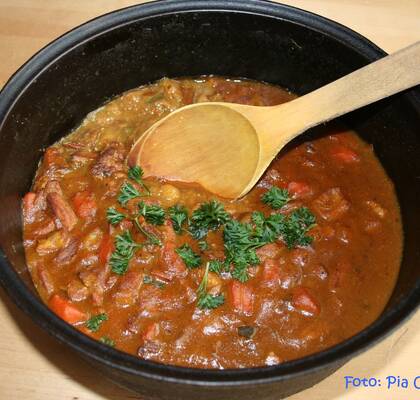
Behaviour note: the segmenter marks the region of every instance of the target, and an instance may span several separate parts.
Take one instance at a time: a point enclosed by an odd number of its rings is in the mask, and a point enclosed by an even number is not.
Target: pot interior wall
[[[72,48],[39,74],[37,78],[30,81],[11,109],[1,128],[0,147],[0,244],[11,263],[32,288],[26,272],[21,236],[20,198],[29,188],[43,149],[67,133],[79,123],[87,113],[124,91],[163,77],[195,76],[209,74],[256,79],[283,86],[298,94],[303,94],[323,85],[367,63],[366,56],[333,38],[285,20],[247,14],[210,12],[197,14],[191,12],[139,20],[99,35]],[[420,140],[417,129],[420,112],[415,110],[403,96],[398,96],[348,116],[345,121],[357,130],[365,140],[373,144],[388,173],[395,183],[402,209],[405,233],[404,259],[400,277],[389,307],[415,287],[420,271],[416,264],[420,258],[419,234],[420,214],[416,201],[420,194],[420,157]]]

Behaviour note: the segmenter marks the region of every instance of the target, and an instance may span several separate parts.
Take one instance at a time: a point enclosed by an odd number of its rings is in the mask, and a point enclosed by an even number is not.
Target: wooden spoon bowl
[[[156,123],[136,142],[130,152],[128,161],[130,165],[141,165],[146,176],[162,177],[169,180],[198,183],[211,192],[223,197],[235,199],[244,195],[252,188],[281,149],[294,138],[312,127],[416,85],[420,84],[420,42],[355,71],[311,93],[284,104],[268,107],[260,107],[218,102],[210,103],[200,103],[180,108]]]

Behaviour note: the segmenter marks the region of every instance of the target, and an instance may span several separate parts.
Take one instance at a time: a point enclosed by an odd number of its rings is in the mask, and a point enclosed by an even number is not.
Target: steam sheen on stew
[[[142,177],[142,168],[127,168],[126,157],[132,144],[154,122],[183,105],[206,101],[224,101],[255,105],[276,105],[294,97],[280,88],[257,82],[210,77],[198,79],[166,79],[125,93],[87,116],[82,125],[59,142],[46,149],[31,190],[23,199],[24,243],[28,267],[40,296],[56,314],[84,333],[122,351],[163,363],[202,368],[236,368],[276,364],[322,350],[356,334],[379,316],[392,292],[398,272],[402,245],[402,232],[399,209],[393,187],[370,146],[348,129],[328,127],[308,141],[290,146],[279,155],[253,190],[242,199],[235,201],[218,198],[197,186]]]

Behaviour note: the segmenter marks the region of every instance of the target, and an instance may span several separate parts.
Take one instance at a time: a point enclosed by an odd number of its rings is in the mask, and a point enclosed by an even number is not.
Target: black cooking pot
[[[413,91],[396,96],[354,113],[346,118],[346,122],[372,144],[395,185],[401,206],[405,237],[404,253],[398,283],[386,309],[378,320],[356,336],[323,352],[276,366],[236,370],[203,370],[174,367],[143,360],[105,346],[80,333],[54,315],[39,299],[28,276],[23,252],[20,199],[30,187],[42,150],[77,126],[86,114],[121,92],[166,76],[173,77],[212,74],[256,79],[280,85],[298,94],[304,94],[385,55],[383,51],[355,32],[321,17],[293,8],[262,1],[201,1],[165,1],[132,7],[98,18],[66,34],[42,50],[21,68],[6,85],[0,95],[0,242],[0,281],[13,300],[39,325],[61,341],[69,345],[114,381],[149,397],[165,399],[277,399],[309,387],[327,376],[357,354],[387,335],[415,310],[420,301],[420,245],[420,211],[417,203],[420,196],[420,104]]]

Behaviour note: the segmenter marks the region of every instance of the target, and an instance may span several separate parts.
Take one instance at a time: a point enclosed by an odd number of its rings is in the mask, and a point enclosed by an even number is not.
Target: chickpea
[[[208,289],[210,289],[216,287],[221,287],[222,283],[222,281],[220,277],[216,274],[212,272],[209,272],[208,276],[208,280],[207,285]]]
[[[180,192],[179,189],[172,185],[168,184],[164,184],[160,189],[160,196],[163,204],[164,202],[165,206],[171,206],[175,204],[179,201],[180,196]]]

